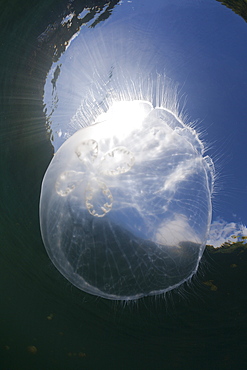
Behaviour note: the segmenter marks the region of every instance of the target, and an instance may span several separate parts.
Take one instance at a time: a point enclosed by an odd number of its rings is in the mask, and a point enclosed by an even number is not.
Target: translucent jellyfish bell
[[[184,125],[176,115],[164,108],[154,108],[148,101],[139,101],[115,102],[107,113],[100,115],[94,124],[78,131],[62,145],[55,155],[48,168],[42,184],[40,207],[40,218],[43,241],[51,259],[60,272],[74,285],[83,291],[109,299],[128,300],[166,292],[178,286],[190,278],[197,270],[207,239],[211,217],[211,197],[213,181],[213,163],[209,157],[203,157],[203,146],[194,130]]]

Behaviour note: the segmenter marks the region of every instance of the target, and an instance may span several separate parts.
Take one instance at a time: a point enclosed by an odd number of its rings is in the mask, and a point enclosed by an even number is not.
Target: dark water
[[[198,276],[187,286],[164,297],[143,299],[130,305],[97,298],[84,293],[71,286],[54,268],[46,253],[40,236],[38,213],[39,195],[42,178],[53,153],[45,127],[46,123],[42,102],[43,87],[46,75],[51,64],[51,53],[48,49],[37,48],[37,37],[51,24],[62,19],[63,12],[70,3],[61,1],[21,2],[17,0],[1,4],[1,51],[0,55],[1,107],[0,111],[1,129],[1,200],[0,297],[0,369],[18,369],[247,369],[247,305],[246,270],[247,252],[243,247],[228,249],[223,253],[205,252]],[[74,8],[83,9],[83,2],[74,2]],[[104,18],[111,13],[106,12]]]

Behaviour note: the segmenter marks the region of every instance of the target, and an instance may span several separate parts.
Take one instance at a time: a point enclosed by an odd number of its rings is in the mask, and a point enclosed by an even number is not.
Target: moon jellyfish
[[[192,277],[196,272],[207,241],[212,212],[211,199],[214,174],[213,162],[208,156],[204,156],[204,147],[193,127],[185,125],[180,117],[167,108],[155,107],[146,100],[115,101],[107,111],[99,115],[93,124],[77,131],[56,152],[43,179],[40,204],[40,219],[42,236],[49,257],[60,272],[76,287],[91,294],[114,300],[131,300],[146,296],[164,293],[177,287]]]

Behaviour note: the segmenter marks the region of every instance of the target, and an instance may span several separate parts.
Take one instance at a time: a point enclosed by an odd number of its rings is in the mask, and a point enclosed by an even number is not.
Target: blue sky
[[[55,135],[55,148],[57,149],[66,138],[74,132],[68,130],[68,123],[75,114],[82,101],[92,93],[97,96],[100,84],[108,84],[104,76],[108,75],[113,64],[115,69],[124,66],[125,72],[133,80],[140,71],[143,76],[149,74],[153,77],[156,73],[164,75],[172,82],[168,89],[177,84],[178,88],[178,99],[187,118],[186,123],[195,122],[195,126],[215,163],[216,171],[215,191],[213,197],[213,227],[209,241],[217,245],[228,239],[230,235],[240,233],[246,235],[247,215],[246,211],[247,197],[247,174],[245,168],[247,153],[246,137],[247,131],[246,125],[247,119],[246,101],[247,91],[247,49],[246,45],[247,27],[243,19],[216,1],[174,0],[154,0],[151,10],[149,0],[134,0],[132,1],[123,1],[117,6],[107,21],[100,23],[92,30],[85,25],[57,63],[53,65],[45,89],[45,101],[48,113],[55,107],[54,113],[50,117],[52,130]],[[56,91],[52,91],[51,86],[54,71],[57,65],[61,65],[61,72],[56,84]],[[99,83],[95,86],[91,80],[92,73]]]

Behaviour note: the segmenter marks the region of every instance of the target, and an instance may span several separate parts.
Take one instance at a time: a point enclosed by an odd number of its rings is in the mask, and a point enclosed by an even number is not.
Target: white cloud
[[[173,219],[169,219],[162,222],[159,228],[156,233],[156,237],[155,241],[158,243],[165,244],[172,246],[178,246],[181,241],[190,241],[195,243],[199,243],[201,242],[199,238],[189,224],[187,217],[185,215],[176,213],[173,217]]]
[[[240,238],[243,236],[247,236],[247,227],[241,224],[238,224],[234,222],[227,223],[227,222],[220,218],[218,218],[218,219],[212,222],[210,230],[209,237],[207,243],[208,245],[212,245],[216,248],[221,246],[224,242],[235,242],[242,239]],[[233,235],[238,237],[236,238],[232,237]]]

